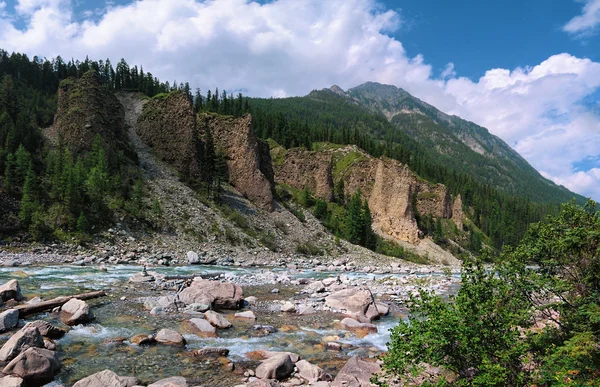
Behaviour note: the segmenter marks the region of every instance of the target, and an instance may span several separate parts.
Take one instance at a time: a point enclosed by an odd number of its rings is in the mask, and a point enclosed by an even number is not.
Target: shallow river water
[[[63,366],[54,383],[48,386],[71,385],[81,378],[105,369],[110,369],[122,376],[135,376],[145,384],[171,376],[184,376],[191,385],[220,386],[235,386],[244,376],[225,369],[224,359],[195,357],[192,350],[207,347],[224,347],[230,350],[228,358],[235,363],[237,370],[253,369],[260,363],[247,353],[257,350],[281,350],[293,352],[335,375],[349,357],[356,354],[367,357],[377,355],[384,351],[390,330],[405,314],[397,307],[392,307],[390,315],[376,322],[379,331],[361,338],[340,329],[336,324],[344,316],[327,311],[305,316],[283,314],[275,306],[270,310],[255,308],[257,322],[249,322],[233,318],[234,310],[222,312],[234,324],[233,328],[218,331],[219,338],[202,338],[192,333],[185,322],[191,317],[180,313],[152,316],[143,306],[143,297],[167,295],[175,293],[149,289],[147,285],[130,285],[127,280],[141,267],[120,265],[106,267],[61,265],[57,266],[35,266],[11,268],[0,268],[0,284],[12,279],[18,279],[27,300],[39,296],[44,299],[96,290],[105,290],[109,296],[89,301],[96,319],[91,323],[74,327],[62,338],[57,341],[59,349],[58,354]],[[142,333],[154,333],[163,328],[175,329],[184,335],[188,343],[183,349],[161,345],[139,346],[114,340]],[[246,268],[207,266],[186,266],[182,267],[160,267],[152,270],[167,275],[213,274],[228,273],[239,276],[262,272],[263,268]],[[243,287],[245,297],[256,296],[260,301],[285,300],[298,296],[299,286],[252,285]],[[344,348],[339,352],[328,351],[323,339],[327,336],[338,336]],[[42,319],[60,325],[55,314],[46,313],[32,316],[20,322],[20,327],[29,320]],[[326,277],[333,274],[308,271],[289,273],[293,277]],[[272,325],[278,330],[266,336],[252,328],[254,324]],[[375,279],[374,275],[357,273],[349,275],[370,280]],[[0,334],[0,345],[7,340],[12,333]],[[274,287],[279,287],[279,293],[270,293]]]

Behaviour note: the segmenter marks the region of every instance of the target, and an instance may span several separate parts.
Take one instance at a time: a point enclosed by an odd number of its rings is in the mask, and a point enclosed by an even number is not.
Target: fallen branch
[[[40,302],[35,304],[26,304],[17,306],[13,309],[19,310],[19,317],[23,317],[31,314],[38,313],[53,309],[63,305],[70,300],[74,298],[84,300],[92,299],[106,296],[106,293],[103,291],[97,291],[93,292],[85,293],[75,295],[58,297],[54,299]]]

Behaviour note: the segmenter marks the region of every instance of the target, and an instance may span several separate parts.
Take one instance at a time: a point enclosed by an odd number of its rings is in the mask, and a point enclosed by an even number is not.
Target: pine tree
[[[351,243],[356,244],[361,244],[363,237],[364,233],[362,207],[362,203],[360,191],[358,191],[352,195],[348,206],[348,210],[346,222],[347,232],[347,238]]]
[[[203,109],[203,104],[201,92],[200,88],[197,88],[194,102],[194,110],[196,113],[200,113]]]
[[[443,230],[442,227],[441,218],[437,218],[436,222],[435,223],[433,239],[436,244],[442,243],[444,240]]]
[[[142,179],[138,178],[134,187],[131,199],[131,206],[133,214],[136,216],[140,215],[143,207],[143,188],[144,188]]]
[[[22,194],[21,205],[19,217],[24,227],[28,227],[31,223],[33,215],[40,207],[39,200],[39,190],[36,176],[31,165],[30,164],[23,187]]]
[[[4,186],[7,192],[11,194],[15,192],[17,186],[16,169],[16,162],[14,154],[10,153],[7,156],[5,164],[4,182]]]
[[[24,146],[20,144],[15,154],[15,174],[16,184],[21,185],[24,183],[27,173],[30,168],[31,161],[31,157],[28,151],[24,147]]]
[[[363,241],[362,245],[367,248],[374,250],[377,244],[377,238],[372,228],[372,219],[370,210],[366,198],[363,203],[362,210],[362,217],[363,237]]]
[[[89,224],[87,218],[84,213],[85,212],[81,211],[79,217],[78,216],[76,227],[78,232],[83,233],[87,233],[89,229]]]

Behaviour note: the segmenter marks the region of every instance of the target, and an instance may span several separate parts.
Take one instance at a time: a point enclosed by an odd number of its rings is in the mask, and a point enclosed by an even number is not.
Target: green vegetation
[[[420,375],[428,365],[441,368],[442,372],[437,378],[426,380],[421,386],[600,386],[600,266],[598,248],[600,244],[600,216],[593,201],[589,201],[584,208],[573,203],[564,204],[558,215],[532,225],[522,243],[516,249],[504,251],[498,264],[490,268],[484,266],[481,261],[465,263],[462,273],[462,283],[457,295],[447,300],[425,291],[411,297],[409,318],[393,329],[383,367],[390,376],[397,377],[407,384]],[[527,267],[525,263],[536,263],[538,268]],[[384,377],[379,385],[385,385]]]

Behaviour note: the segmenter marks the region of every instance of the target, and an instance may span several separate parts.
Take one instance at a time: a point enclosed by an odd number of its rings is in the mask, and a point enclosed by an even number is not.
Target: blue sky
[[[546,177],[574,191],[600,200],[600,0],[505,0],[501,2],[474,0],[451,1],[439,0],[220,0],[211,1],[189,0],[113,0],[0,0],[0,48],[50,58],[60,55],[64,58],[110,58],[113,63],[124,57],[131,64],[139,64],[163,80],[189,81],[193,87],[244,91],[253,96],[280,96],[304,95],[311,91],[337,84],[346,89],[367,81],[375,81],[396,85],[450,114],[455,114],[486,127],[513,147]]]

